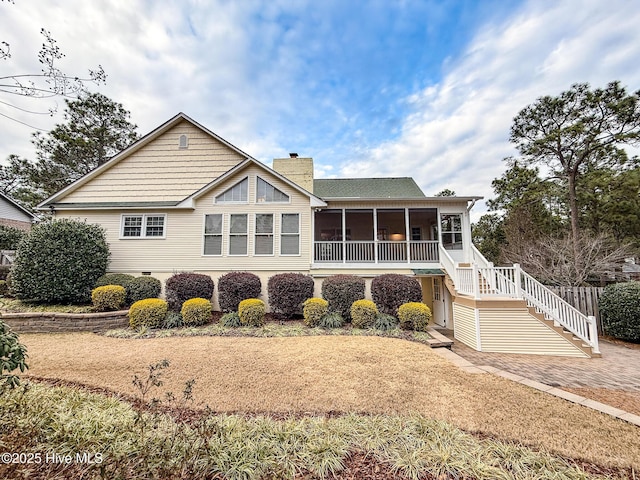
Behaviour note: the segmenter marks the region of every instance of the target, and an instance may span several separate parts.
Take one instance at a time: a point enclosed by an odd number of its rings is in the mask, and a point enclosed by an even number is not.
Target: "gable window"
[[[247,255],[248,225],[248,214],[230,214],[229,239],[229,255]]]
[[[121,222],[121,238],[165,238],[166,214],[155,214],[153,215],[140,214],[136,215],[123,215]]]
[[[462,239],[462,216],[459,214],[441,214],[441,226],[442,244],[446,250],[460,250],[463,248]]]
[[[188,139],[187,135],[183,135],[185,134],[179,136],[179,149],[187,149],[188,147]]]
[[[280,251],[281,255],[300,255],[300,235],[299,214],[282,214],[281,220]]]
[[[289,196],[283,192],[273,186],[261,178],[257,176],[256,191],[256,203],[289,203]]]
[[[205,216],[204,239],[204,255],[215,255],[219,256],[222,255],[222,214],[209,214]]]
[[[216,203],[248,203],[248,178],[246,178],[221,194],[216,197],[215,200]]]
[[[255,214],[255,255],[273,255],[274,229],[273,214]]]

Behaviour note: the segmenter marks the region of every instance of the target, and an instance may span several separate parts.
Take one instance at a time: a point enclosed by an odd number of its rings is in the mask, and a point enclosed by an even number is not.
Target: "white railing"
[[[547,318],[557,323],[593,348],[594,353],[599,353],[598,348],[597,325],[594,317],[587,317],[579,311],[521,269],[517,264],[512,267],[479,267],[474,263],[471,267],[456,267],[455,283],[457,291],[461,294],[473,296],[474,298],[495,297],[521,298]]]
[[[426,263],[439,262],[439,241],[379,241],[314,241],[314,261],[318,263]]]

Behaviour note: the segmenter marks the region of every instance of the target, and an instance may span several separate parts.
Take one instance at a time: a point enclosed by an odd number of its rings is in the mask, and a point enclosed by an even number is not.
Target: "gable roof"
[[[0,199],[4,200],[10,207],[18,211],[28,217],[32,221],[37,217],[24,207],[18,203],[9,196],[1,192],[0,193]]]
[[[162,135],[182,122],[187,122],[219,142],[237,154],[243,159],[248,159],[252,157],[202,125],[192,119],[185,114],[181,112],[138,140],[122,151],[117,154],[104,164],[96,168],[68,186],[42,202],[38,205],[37,209],[44,210],[50,206],[58,206],[63,198],[81,187],[130,156],[134,153],[157,139]],[[106,204],[115,202],[105,202],[105,205],[94,205],[97,206],[107,206]]]
[[[314,194],[324,199],[338,198],[343,199],[351,198],[374,199],[422,199],[426,198],[423,192],[412,178],[408,177],[400,177],[392,178],[357,178],[335,179],[318,179],[314,180]]]

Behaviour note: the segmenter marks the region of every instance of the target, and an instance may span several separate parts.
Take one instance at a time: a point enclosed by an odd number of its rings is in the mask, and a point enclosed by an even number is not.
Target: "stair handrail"
[[[439,243],[440,262],[445,271],[450,277],[453,281],[455,286],[457,284],[456,264],[445,248]]]

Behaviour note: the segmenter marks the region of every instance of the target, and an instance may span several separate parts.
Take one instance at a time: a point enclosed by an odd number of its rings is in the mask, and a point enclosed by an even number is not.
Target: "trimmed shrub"
[[[101,276],[95,283],[95,287],[99,287],[109,285],[118,285],[126,288],[131,281],[135,279],[134,275],[119,273],[108,273]]]
[[[339,312],[345,320],[350,321],[350,310],[353,302],[365,298],[365,282],[363,278],[352,275],[340,274],[342,275],[334,275],[325,279],[322,283],[321,289],[323,298],[328,301],[328,308],[330,312]]]
[[[168,303],[171,310],[180,311],[184,302],[192,298],[198,298],[211,299],[214,291],[214,283],[210,276],[196,273],[185,272],[176,274],[166,280],[165,285],[165,295]]]
[[[240,327],[241,323],[240,318],[237,312],[230,312],[223,315],[220,320],[220,324],[225,327]]]
[[[106,286],[101,286],[94,289],[91,294],[92,302],[95,308],[100,311],[112,311],[120,309],[125,304],[126,298],[126,291],[124,287],[119,285],[104,285]]]
[[[327,315],[328,309],[328,303],[326,300],[319,298],[308,298],[303,304],[303,315],[305,324],[310,327],[315,327],[319,325],[323,317]]]
[[[322,318],[318,326],[326,329],[339,328],[343,327],[345,322],[343,316],[338,312],[329,312]]]
[[[379,313],[376,317],[373,327],[378,330],[387,331],[392,330],[398,327],[398,323],[399,323],[397,318],[391,315],[383,313]]]
[[[429,307],[423,303],[419,302],[410,302],[402,305],[398,308],[398,318],[400,322],[400,327],[405,330],[426,331],[428,325],[432,317],[432,313]]]
[[[0,319],[0,353],[1,351],[0,360],[0,394],[5,387],[14,388],[20,384],[19,377],[11,372],[18,370],[23,373],[28,367],[26,362],[27,354],[26,346],[20,343],[18,335],[14,332]]]
[[[603,332],[616,338],[636,343],[640,342],[640,282],[635,281],[626,283],[613,284],[606,287],[599,300],[599,309],[602,322]]]
[[[302,305],[306,299],[313,297],[314,287],[314,281],[310,276],[299,273],[284,273],[282,274],[277,274],[269,278],[268,283],[268,291],[269,303],[273,311],[280,314],[289,320],[295,315],[301,313]]]
[[[140,300],[159,297],[162,289],[162,284],[159,279],[149,276],[139,276],[131,280],[126,287],[127,293],[127,303],[132,304]]]
[[[211,321],[212,311],[212,305],[210,300],[202,298],[193,298],[184,302],[181,309],[181,313],[184,325],[187,326],[198,326],[203,325]]]
[[[167,315],[168,309],[167,301],[157,298],[146,299],[136,302],[130,307],[129,314],[129,319],[130,327],[134,329],[145,327],[158,328],[162,326]]]
[[[29,232],[13,227],[2,225],[0,225],[0,250],[17,250],[18,246],[20,242]]]
[[[21,241],[16,252],[16,258],[12,271],[12,290],[19,299],[48,303],[88,303],[91,298],[91,292],[99,278],[105,274],[109,258],[109,249],[105,236],[105,232],[102,227],[68,219],[63,219],[40,223],[34,226],[30,234]]]
[[[259,327],[265,325],[265,318],[266,308],[264,302],[259,299],[245,299],[239,303],[238,313],[240,320],[240,324],[243,326],[250,326]]]
[[[0,296],[7,296],[9,293],[9,286],[6,280],[0,280]]]
[[[231,272],[219,278],[218,283],[218,301],[221,311],[226,312],[234,312],[238,310],[239,303],[243,300],[253,298],[257,298],[261,295],[262,287],[260,279],[257,275],[249,272]]]
[[[417,279],[398,274],[384,274],[373,278],[371,286],[371,294],[373,300],[381,312],[395,316],[397,315],[397,310],[402,304],[410,302],[421,302],[422,298],[422,292],[420,284]]]
[[[352,327],[364,329],[369,328],[373,326],[378,314],[378,310],[374,302],[370,300],[362,299],[354,302],[351,308]]]

